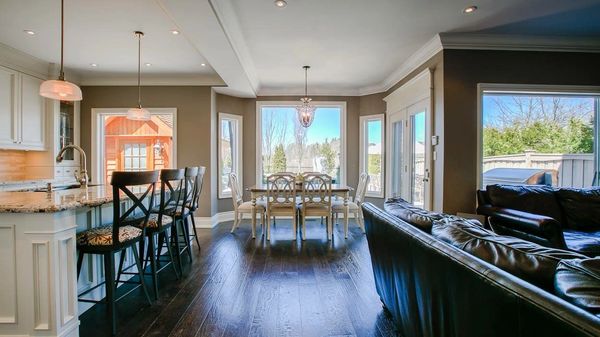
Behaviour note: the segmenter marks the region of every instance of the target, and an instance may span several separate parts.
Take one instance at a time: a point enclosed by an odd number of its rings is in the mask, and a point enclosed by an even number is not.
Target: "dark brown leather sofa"
[[[400,336],[448,337],[518,337],[531,336],[560,337],[600,336],[600,318],[519,277],[487,262],[487,253],[496,251],[513,239],[499,236],[467,221],[437,213],[429,214],[424,212],[410,215],[411,224],[401,219],[407,213],[403,211],[394,215],[366,202],[363,206],[367,237],[377,291],[396,324]],[[491,257],[508,261],[512,268],[520,268],[523,256],[515,260],[507,259],[511,254]],[[525,261],[535,260],[540,250],[531,243],[524,243],[533,247]],[[467,252],[468,248],[475,248],[474,253],[483,250],[487,252],[479,257]],[[536,275],[536,270],[528,270],[523,269],[526,274]],[[561,255],[577,254],[562,251]],[[522,241],[517,250],[525,248]],[[447,218],[457,224],[447,223]],[[492,249],[485,249],[492,243]],[[432,229],[437,236],[430,234]]]
[[[590,256],[600,256],[600,188],[581,189],[555,188],[549,186],[535,185],[490,185],[484,190],[477,191],[478,203],[477,213],[488,217],[488,223],[495,232],[520,238],[546,246],[570,250]]]

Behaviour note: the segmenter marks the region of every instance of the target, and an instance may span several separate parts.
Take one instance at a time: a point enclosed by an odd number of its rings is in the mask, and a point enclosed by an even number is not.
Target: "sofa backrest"
[[[557,191],[557,198],[565,214],[565,227],[576,230],[583,231],[595,231],[600,229],[600,187],[595,187],[591,188],[581,189],[562,188]]]
[[[493,206],[518,210],[530,213],[547,216],[553,218],[563,225],[564,218],[561,206],[556,195],[556,189],[550,186],[540,185],[509,185],[496,184],[486,186],[487,197]]]
[[[600,319],[506,272],[455,247],[441,241],[367,202],[363,207],[368,243],[372,261],[377,291],[396,322],[401,335],[408,336],[471,337],[538,336],[551,337],[568,336],[572,337],[591,336],[600,336]]]

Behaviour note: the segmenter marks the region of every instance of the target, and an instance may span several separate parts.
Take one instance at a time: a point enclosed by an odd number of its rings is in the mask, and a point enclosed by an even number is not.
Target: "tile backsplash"
[[[24,180],[28,179],[27,174],[27,151],[7,150],[0,150],[0,181],[17,181]]]

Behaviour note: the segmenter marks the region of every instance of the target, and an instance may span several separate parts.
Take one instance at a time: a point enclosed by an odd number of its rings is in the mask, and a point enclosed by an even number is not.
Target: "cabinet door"
[[[45,146],[45,105],[44,98],[39,95],[39,88],[42,80],[28,75],[22,74],[21,117],[20,123],[21,127],[21,137],[20,144],[25,148],[43,150]]]
[[[0,67],[0,147],[5,148],[13,148],[17,146],[18,136],[17,128],[18,102],[17,96],[18,88],[18,73],[7,68]]]

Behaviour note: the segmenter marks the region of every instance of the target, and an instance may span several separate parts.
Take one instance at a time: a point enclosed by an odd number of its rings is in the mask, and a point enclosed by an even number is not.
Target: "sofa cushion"
[[[570,250],[576,251],[585,255],[590,256],[596,256],[600,255],[600,231],[592,232],[587,232],[571,230],[563,230],[563,234],[565,242],[567,246]]]
[[[488,185],[486,188],[489,199],[493,206],[513,209],[535,214],[548,216],[556,220],[562,224],[564,220],[561,208],[556,195],[556,189],[550,186],[536,185],[505,185],[497,184],[495,185]]]
[[[564,260],[559,263],[555,277],[555,290],[556,294],[571,303],[596,315],[600,314],[600,259],[578,259],[574,260]]]
[[[435,222],[432,228],[432,235],[510,273],[546,290],[552,290],[555,271],[558,263],[563,259],[575,259],[586,258],[583,255],[576,253],[558,249],[544,247],[540,245],[509,236],[498,235],[488,230],[476,226],[465,220],[443,220]]]
[[[600,189],[599,187],[584,189],[577,189],[563,188],[558,190],[556,194],[559,202],[565,214],[567,227],[573,229],[587,231],[600,229]]]
[[[428,211],[413,205],[401,198],[389,198],[384,204],[385,211],[418,228],[428,233],[431,233],[431,229],[434,221],[441,220],[449,216],[445,214]]]

